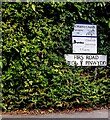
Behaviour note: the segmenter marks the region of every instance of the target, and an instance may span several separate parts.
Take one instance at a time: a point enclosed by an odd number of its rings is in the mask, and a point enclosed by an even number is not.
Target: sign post
[[[97,53],[97,27],[96,25],[86,24],[75,24],[74,31],[72,31],[72,50],[73,54],[65,54],[65,58],[67,63],[71,66],[76,66],[74,65],[79,66],[107,66],[107,55],[99,55],[95,54]]]

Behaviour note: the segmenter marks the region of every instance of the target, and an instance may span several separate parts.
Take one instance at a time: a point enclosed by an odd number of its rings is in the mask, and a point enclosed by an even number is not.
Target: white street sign
[[[93,37],[72,37],[72,44],[73,50],[72,48],[73,52],[74,53],[97,53],[97,38]]]
[[[69,64],[71,66],[76,66],[74,65],[79,66],[107,66],[107,55],[90,55],[76,54],[65,54],[65,58],[68,65]]]
[[[92,36],[90,37],[95,36],[96,38],[97,34],[97,26],[96,25],[86,24],[75,24],[74,29],[74,31],[72,31],[72,36],[80,36],[78,37],[83,36]]]

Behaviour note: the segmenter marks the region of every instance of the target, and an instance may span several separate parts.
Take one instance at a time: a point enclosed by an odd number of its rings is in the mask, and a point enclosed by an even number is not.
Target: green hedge
[[[36,109],[47,108],[62,109],[80,107],[94,107],[100,105],[108,104],[109,87],[110,79],[110,61],[109,57],[110,53],[110,42],[109,40],[110,36],[109,32],[110,24],[108,15],[109,3],[77,3],[65,2],[53,3],[49,2],[41,3],[35,2],[37,3],[2,3],[2,27],[3,49],[3,54],[2,61],[3,59],[2,76],[2,105],[3,110],[7,111],[19,109]],[[74,25],[77,21],[86,23],[90,22],[98,25],[98,40],[99,38],[98,47],[98,52],[104,54],[108,54],[108,67],[100,67],[96,73],[95,67],[71,67],[66,64],[64,56],[65,53],[72,53],[71,39],[71,35]]]

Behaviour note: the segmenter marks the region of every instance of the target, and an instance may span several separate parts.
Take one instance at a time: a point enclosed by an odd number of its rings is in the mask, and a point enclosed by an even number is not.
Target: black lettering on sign
[[[99,59],[99,56],[95,55],[86,55],[86,59],[89,60],[95,59],[95,60]]]
[[[86,65],[90,66],[91,65],[96,65],[94,66],[98,65],[96,66],[102,66],[106,65],[106,61],[86,61]]]
[[[87,32],[86,35],[91,35],[91,37],[94,33],[95,35],[95,31],[93,30],[91,30]]]
[[[82,51],[91,51],[89,49],[81,48],[79,49]]]
[[[103,66],[107,63],[104,61],[99,61],[99,65],[98,63],[99,66]]]
[[[74,44],[84,44],[84,42],[80,42],[82,41],[78,42],[75,40],[74,39]],[[78,34],[79,34],[79,33],[78,32]]]
[[[73,30],[76,31],[82,31],[84,30],[78,29]]]
[[[67,64],[74,66],[74,65],[78,65],[79,64],[75,62],[77,61],[67,61]]]
[[[88,28],[93,28],[94,30],[95,26],[88,26]]]
[[[67,64],[70,65],[70,62],[72,61],[67,61]]]
[[[77,67],[78,63],[76,61],[72,61],[74,66],[75,64]]]
[[[97,61],[86,61],[86,65],[97,65]]]
[[[81,67],[83,62],[84,61],[80,61]]]
[[[85,28],[87,26],[75,25],[75,28]]]
[[[74,59],[78,59],[83,60],[84,59],[83,56],[79,55],[74,55]]]

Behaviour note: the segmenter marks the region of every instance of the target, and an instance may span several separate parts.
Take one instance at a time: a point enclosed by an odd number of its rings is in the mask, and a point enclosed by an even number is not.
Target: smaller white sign
[[[72,36],[80,36],[78,37],[83,36],[95,36],[96,38],[97,34],[97,26],[96,25],[86,24],[75,24],[74,29],[74,31],[72,31]]]
[[[68,65],[69,64],[71,66],[76,66],[74,65],[79,66],[107,66],[107,55],[90,55],[76,54],[65,54],[65,58]]]
[[[97,38],[93,37],[72,37],[72,41],[73,53],[97,53]]]

